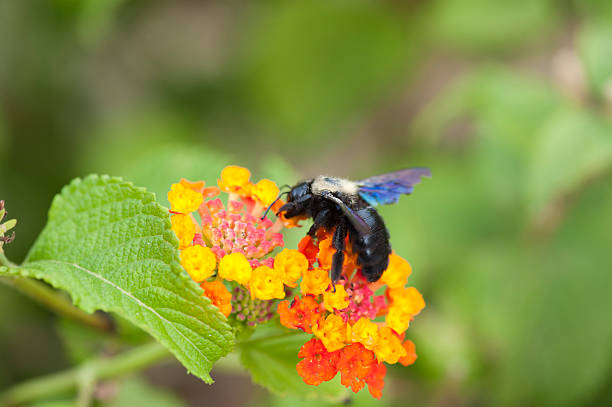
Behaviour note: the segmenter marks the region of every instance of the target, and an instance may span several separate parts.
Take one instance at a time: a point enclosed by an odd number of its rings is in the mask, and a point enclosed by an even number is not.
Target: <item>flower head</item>
[[[275,248],[284,246],[283,237],[280,232],[285,223],[279,218],[274,222],[266,217],[262,217],[265,208],[278,194],[278,188],[272,180],[262,180],[255,184],[250,181],[251,174],[245,167],[229,166],[222,171],[218,183],[219,187],[206,187],[203,181],[191,182],[184,179],[172,185],[168,195],[171,206],[171,216],[172,228],[179,240],[181,263],[193,280],[200,283],[206,297],[210,298],[223,314],[235,322],[253,325],[267,321],[275,315],[276,301],[285,297],[285,284],[295,286],[297,281],[308,267],[308,263],[302,254],[294,250],[279,257],[278,270],[274,269],[274,258],[272,253]],[[221,193],[228,193],[225,202]]]
[[[238,283],[246,286],[251,279],[252,273],[252,268],[245,256],[241,253],[231,253],[222,257],[219,263],[219,276],[224,279],[230,281],[235,281]]]
[[[303,273],[305,273],[308,269],[308,261],[303,254],[296,250],[288,249],[284,249],[275,257],[274,264],[274,269],[281,275],[284,284],[290,287],[297,287],[297,280],[301,278]]]
[[[318,320],[317,324],[313,325],[312,330],[315,335],[322,341],[328,351],[334,351],[340,349],[345,346],[347,335],[347,326],[340,316],[333,314],[329,314],[326,318],[322,318]]]
[[[227,289],[221,280],[216,280],[209,282],[205,281],[201,283],[201,287],[204,291],[204,295],[209,298],[216,307],[219,308],[220,312],[227,317],[229,316],[232,310],[232,305],[231,303],[232,295]]]
[[[197,245],[186,247],[181,253],[181,264],[190,275],[194,281],[199,282],[203,281],[213,275],[216,265],[216,257],[210,248]]]
[[[264,300],[278,299],[282,299],[285,297],[285,293],[282,278],[275,270],[267,266],[258,266],[253,272],[249,285],[252,297]]]
[[[313,296],[305,296],[301,298],[296,297],[291,304],[286,300],[279,303],[277,311],[280,317],[280,321],[283,326],[292,329],[300,329],[307,333],[312,333],[312,327],[317,323],[321,316],[320,308]]]
[[[186,186],[185,183],[182,182],[177,184],[173,184],[169,193],[168,191],[168,199],[171,205],[171,212],[178,213],[186,214],[197,210],[204,199],[202,194]]]
[[[331,282],[329,275],[329,271],[324,269],[319,268],[315,268],[304,273],[300,287],[303,294],[319,295],[324,293],[326,289],[330,286]]]
[[[329,381],[335,377],[338,371],[337,366],[339,356],[339,352],[329,352],[323,344],[321,340],[313,338],[302,346],[297,356],[303,359],[297,365],[298,374],[302,377],[305,383],[311,385],[318,385],[325,381]]]

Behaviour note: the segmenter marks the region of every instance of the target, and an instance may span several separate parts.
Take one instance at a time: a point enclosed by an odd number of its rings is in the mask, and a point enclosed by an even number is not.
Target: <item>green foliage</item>
[[[104,407],[131,407],[136,406],[159,407],[182,407],[186,405],[174,395],[150,384],[141,378],[137,377],[130,377],[120,383],[119,392],[112,400],[103,404]]]
[[[202,296],[199,288],[182,270],[178,262],[176,238],[171,230],[167,212],[155,202],[153,195],[116,178],[91,176],[83,180],[76,179],[56,197],[49,212],[49,222],[30,252],[25,263],[12,271],[24,276],[42,279],[70,293],[75,304],[90,313],[98,309],[116,313],[143,329],[171,350],[190,372],[208,382],[212,381],[209,374],[213,362],[231,350],[233,335],[223,316]]]
[[[527,185],[530,205],[537,211],[541,211],[546,204],[557,201],[561,198],[579,191],[587,183],[609,171],[612,165],[612,127],[608,121],[587,112],[568,108],[563,108],[548,117],[546,121],[535,136],[534,149],[531,164],[528,168],[531,175]]]
[[[408,40],[408,33],[400,19],[378,2],[372,1],[345,2],[341,1],[307,1],[303,2],[273,2],[259,10],[260,17],[246,34],[244,64],[246,85],[253,108],[279,134],[289,133],[304,141],[309,138],[326,135],[322,130],[335,128],[356,113],[367,107],[369,103],[390,90],[393,79],[398,77],[414,57],[414,48]]]
[[[585,25],[582,29],[578,39],[580,52],[586,73],[588,84],[593,93],[600,97],[607,94],[609,99],[612,92],[612,54],[612,50],[609,44],[612,40],[612,27],[609,25],[612,20],[612,11],[610,11],[609,18],[599,20]]]
[[[505,51],[533,39],[549,30],[556,20],[555,11],[551,0],[518,0],[510,2],[499,0],[439,0],[433,3],[431,15],[428,16],[431,25],[430,30],[433,37],[446,47],[451,46],[464,51]]]
[[[346,389],[335,380],[320,385],[316,387],[306,385],[296,371],[296,365],[300,359],[297,356],[299,348],[310,339],[311,335],[306,334],[299,331],[289,331],[285,328],[280,327],[273,323],[258,326],[254,334],[246,341],[238,344],[241,362],[251,374],[253,381],[280,395],[290,395],[311,398],[321,398],[329,400],[342,400],[346,395]]]

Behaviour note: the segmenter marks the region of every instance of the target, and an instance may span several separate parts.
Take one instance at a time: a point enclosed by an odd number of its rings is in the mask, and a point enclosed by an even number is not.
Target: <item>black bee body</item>
[[[279,212],[285,212],[285,217],[306,216],[313,218],[313,224],[308,233],[313,238],[319,228],[331,229],[335,227],[332,245],[336,250],[332,262],[331,277],[334,284],[340,278],[344,259],[345,239],[348,234],[353,252],[358,254],[358,263],[361,267],[363,275],[371,282],[377,281],[388,266],[388,260],[391,249],[389,241],[389,234],[383,220],[374,207],[367,203],[358,193],[358,184],[343,179],[321,176],[314,179],[302,182],[293,187],[289,193],[287,203],[280,208]]]

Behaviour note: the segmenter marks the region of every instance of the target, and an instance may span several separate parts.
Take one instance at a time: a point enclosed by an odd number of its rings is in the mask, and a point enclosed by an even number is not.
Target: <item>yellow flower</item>
[[[407,355],[407,350],[403,347],[399,337],[395,334],[391,328],[387,327],[383,327],[379,329],[378,336],[378,342],[374,349],[377,359],[382,362],[386,362],[390,364],[395,364],[403,357]]]
[[[245,256],[241,253],[232,253],[222,257],[219,263],[219,276],[224,279],[230,281],[235,281],[246,286],[252,278],[252,268]]]
[[[197,245],[190,246],[181,251],[181,264],[189,274],[194,281],[198,282],[202,282],[213,274],[216,264],[216,257],[210,248]]]
[[[404,259],[393,252],[389,257],[389,265],[381,277],[381,281],[391,288],[403,288],[412,271],[410,264]]]
[[[171,205],[171,211],[186,214],[197,210],[203,201],[203,195],[197,192],[181,183],[171,185],[171,189],[168,193],[168,199]]]
[[[385,320],[387,325],[393,329],[396,333],[401,334],[406,331],[412,319],[412,315],[404,310],[401,306],[397,306],[395,303],[390,306]]]
[[[348,295],[343,285],[338,284],[335,286],[336,290],[335,293],[332,288],[328,288],[324,293],[324,305],[327,310],[334,313],[334,310],[343,310],[349,306]]]
[[[411,316],[417,315],[425,306],[424,300],[420,292],[414,287],[409,287],[407,288],[398,288],[388,289],[387,294],[390,300],[392,306],[398,307]]]
[[[203,190],[205,185],[205,181],[200,181],[192,182],[182,177],[179,183],[185,187],[194,191],[201,194]]]
[[[268,179],[262,179],[256,184],[251,188],[251,193],[261,204],[265,206],[269,206],[275,200],[278,195],[280,191],[277,185],[272,181]]]
[[[195,234],[195,225],[190,216],[181,214],[175,214],[171,216],[172,229],[178,238],[179,240],[179,249],[183,249],[190,245],[193,241]]]
[[[249,286],[252,298],[255,299],[268,300],[275,299],[283,299],[285,295],[284,287],[280,275],[271,268],[266,266],[259,266],[254,271]]]
[[[302,294],[311,294],[316,295],[323,294],[327,288],[331,283],[331,279],[329,278],[328,271],[323,269],[318,268],[306,271],[303,276],[300,286]]]
[[[321,340],[328,351],[331,352],[338,350],[344,347],[347,336],[347,325],[340,316],[333,314],[329,314],[326,319],[321,318],[312,328],[313,333]]]
[[[277,255],[274,260],[274,269],[281,275],[284,284],[290,287],[297,287],[297,280],[301,277],[303,273],[307,272],[308,266],[308,261],[304,255],[297,250],[289,249],[285,249]]]
[[[249,180],[251,175],[249,170],[245,168],[237,166],[227,166],[222,170],[220,179],[218,179],[218,185],[220,189],[226,192],[235,193],[242,195],[248,195],[252,185]]]
[[[347,339],[351,342],[355,343],[356,342],[361,343],[366,349],[373,350],[378,342],[378,326],[376,323],[365,317],[361,317],[353,326],[348,325]]]

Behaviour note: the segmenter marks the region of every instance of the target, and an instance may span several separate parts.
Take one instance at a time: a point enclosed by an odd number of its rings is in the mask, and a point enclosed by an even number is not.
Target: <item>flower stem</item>
[[[84,374],[97,381],[116,377],[138,371],[170,356],[169,352],[164,346],[157,342],[151,342],[111,358],[94,359],[70,370],[41,377],[16,385],[0,395],[0,407],[15,406],[53,396],[76,389],[82,381]]]
[[[14,274],[0,275],[0,282],[12,287],[55,312],[101,331],[110,332],[114,329],[110,320],[102,314],[89,314],[74,306],[69,299],[62,293],[39,281]],[[0,251],[0,266],[5,266],[11,269],[18,269],[19,267],[7,259],[1,249]]]

